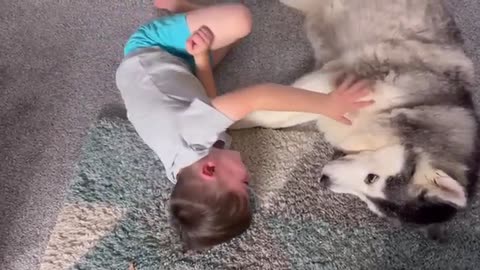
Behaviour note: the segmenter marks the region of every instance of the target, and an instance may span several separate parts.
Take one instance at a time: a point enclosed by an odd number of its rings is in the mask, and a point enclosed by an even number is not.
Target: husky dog
[[[474,73],[472,62],[463,51],[461,34],[439,0],[280,0],[285,4],[303,12],[305,16],[305,28],[317,62],[316,69],[293,82],[294,87],[325,93],[333,90],[339,74],[352,73],[374,81],[373,97],[375,104],[350,115],[353,123],[350,127],[320,115],[292,112],[259,111],[251,114],[232,128],[266,127],[271,128],[285,128],[312,121],[325,136],[326,140],[346,155],[326,164],[319,179],[320,183],[334,192],[354,194],[364,201],[370,209],[378,215],[424,228],[438,228],[438,224],[448,221],[461,209],[465,208],[473,192],[477,176],[478,154],[478,122],[468,88],[473,83]]]

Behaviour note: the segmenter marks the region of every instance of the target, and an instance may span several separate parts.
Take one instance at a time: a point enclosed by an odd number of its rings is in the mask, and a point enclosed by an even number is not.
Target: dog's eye
[[[378,180],[379,176],[375,174],[368,174],[364,181],[365,181],[366,184],[371,184]]]

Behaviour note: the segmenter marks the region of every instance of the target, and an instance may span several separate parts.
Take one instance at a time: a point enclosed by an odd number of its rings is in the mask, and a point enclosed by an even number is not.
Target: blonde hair
[[[170,200],[170,210],[172,224],[178,233],[183,243],[187,249],[204,249],[228,241],[241,234],[249,228],[252,218],[248,195],[242,194],[227,189],[218,183],[210,183],[203,181],[199,177],[191,168],[184,168],[177,176],[177,182],[172,192]]]

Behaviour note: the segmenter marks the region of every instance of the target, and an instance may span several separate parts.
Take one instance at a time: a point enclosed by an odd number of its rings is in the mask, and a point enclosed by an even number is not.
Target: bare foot
[[[155,0],[154,2],[154,6],[159,9],[164,9],[168,10],[172,12],[176,12],[178,8],[179,2],[182,2],[182,0]]]
[[[192,3],[188,0],[155,0],[154,2],[154,6],[158,9],[165,9],[170,11],[171,12],[175,13],[186,12],[194,10],[202,7],[204,6]]]

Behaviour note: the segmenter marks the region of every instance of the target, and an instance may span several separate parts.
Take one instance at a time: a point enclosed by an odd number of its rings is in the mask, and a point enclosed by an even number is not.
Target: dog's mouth
[[[324,191],[328,191],[336,193],[351,193],[351,190],[335,181],[335,177],[328,173],[322,173],[322,174],[319,179],[320,189]]]
[[[335,160],[345,157],[347,154],[344,152],[339,150],[335,150],[333,154],[331,159],[334,160]]]

